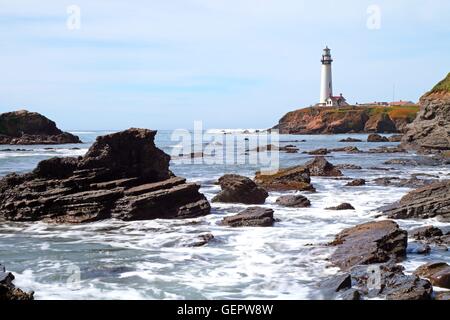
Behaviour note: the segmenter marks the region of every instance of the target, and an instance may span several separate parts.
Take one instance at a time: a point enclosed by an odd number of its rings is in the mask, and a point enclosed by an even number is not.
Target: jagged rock
[[[364,223],[344,230],[337,235],[331,244],[337,246],[337,248],[331,257],[331,262],[342,269],[347,270],[353,266],[361,264],[383,263],[388,261],[393,258],[397,259],[405,257],[407,245],[407,232],[403,230],[394,222],[389,220]]]
[[[211,200],[214,202],[234,203],[253,204],[263,204],[268,196],[267,191],[260,187],[253,181],[249,178],[233,174],[228,174],[219,178],[219,183],[222,189],[222,191]]]
[[[337,274],[330,277],[320,282],[318,286],[326,299],[330,299],[335,297],[336,293],[342,291],[346,291],[352,287],[351,275],[348,273],[340,273],[342,274]]]
[[[11,300],[33,300],[34,292],[28,292],[30,293],[25,292],[20,289],[15,287],[13,281],[15,278],[13,274],[5,270],[4,266],[0,264],[0,301]]]
[[[344,186],[362,186],[366,184],[366,181],[363,179],[356,179],[349,182]]]
[[[362,140],[354,138],[349,137],[344,139],[339,140],[339,142],[362,142]]]
[[[322,156],[317,156],[319,157],[316,157],[312,160],[308,161],[305,165],[306,168],[308,168],[311,176],[343,176],[342,172],[338,169],[332,164],[326,160],[326,158]]]
[[[436,227],[432,226],[425,226],[417,228],[416,228],[409,231],[409,235],[413,238],[419,240],[424,240],[436,237],[439,237],[443,235],[443,234],[442,230]]]
[[[339,164],[334,166],[337,167],[335,168],[342,170],[361,170],[362,168],[362,167],[357,165],[351,164]]]
[[[232,227],[268,227],[273,225],[275,221],[273,217],[274,210],[260,207],[250,207],[236,215],[232,216],[226,217],[222,220],[222,224]]]
[[[310,173],[309,169],[302,166],[292,167],[278,170],[278,172],[272,174],[257,172],[254,181],[259,185],[265,189],[271,191],[286,191],[290,190],[305,191],[315,191],[311,184]]]
[[[450,218],[450,180],[446,180],[448,181],[436,182],[412,191],[403,197],[400,201],[382,209],[383,213],[394,219],[399,219],[416,218],[423,219],[437,217],[444,221]]]
[[[303,207],[309,207],[311,204],[309,200],[304,196],[300,195],[284,195],[286,196],[281,196],[277,198],[276,203],[281,206],[290,207],[294,207],[298,208]]]
[[[431,283],[427,280],[421,279],[414,275],[404,275],[404,267],[390,263],[385,264],[378,264],[366,266],[360,265],[353,267],[350,271],[352,279],[356,286],[370,298],[375,298],[391,300],[431,300],[433,289]]]
[[[198,192],[199,188],[198,184],[186,183],[185,178],[175,177],[169,170],[170,157],[154,145],[155,130],[133,129],[99,137],[83,158],[57,158],[41,161],[33,172],[24,175],[10,174],[0,180],[0,215],[8,220],[21,221],[31,221],[42,220],[65,223],[80,223],[112,218],[127,220],[140,220],[162,218],[190,218],[205,215],[210,212],[210,205],[204,196]]]
[[[437,152],[450,150],[450,72],[445,79],[440,82],[429,92],[424,95],[420,98],[420,110],[414,122],[408,126],[408,130],[402,140],[402,146],[409,149],[417,150],[423,152]]]
[[[367,142],[388,142],[388,138],[385,137],[378,134],[370,134],[367,139]]]
[[[334,207],[329,207],[324,210],[337,210],[335,211],[344,210],[355,210],[355,209],[351,204],[347,203],[343,203],[339,205]]]
[[[80,139],[76,136],[66,132],[64,132],[57,128],[55,123],[42,115],[41,114],[24,110],[17,111],[0,114],[0,144],[22,145],[37,144],[56,144],[81,143]]]
[[[433,285],[443,288],[450,289],[450,267],[447,263],[443,262],[431,262],[423,265],[416,269],[414,273],[416,275],[430,280]]]

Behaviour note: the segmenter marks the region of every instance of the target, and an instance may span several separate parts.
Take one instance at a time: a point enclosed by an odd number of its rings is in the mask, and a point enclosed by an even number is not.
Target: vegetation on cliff
[[[419,106],[415,105],[403,105],[401,106],[356,106],[334,107],[312,107],[301,109],[287,113],[284,117],[280,119],[279,123],[275,128],[280,130],[280,133],[289,134],[319,134],[324,133],[328,134],[358,132],[377,132],[386,133],[403,132],[407,124],[411,123],[419,110]]]
[[[433,87],[433,88],[429,93],[445,92],[450,93],[450,73],[448,73],[448,75],[446,77]]]

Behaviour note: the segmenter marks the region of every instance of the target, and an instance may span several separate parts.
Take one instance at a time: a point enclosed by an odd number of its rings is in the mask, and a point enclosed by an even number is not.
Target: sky
[[[287,112],[317,103],[320,91],[320,60],[323,48],[327,45],[332,49],[334,94],[343,93],[350,103],[399,100],[416,100],[450,71],[450,0],[308,0],[132,0],[0,0],[0,112],[22,109],[39,112],[57,122],[60,128],[68,130],[117,130],[133,127],[160,129],[192,128],[194,121],[202,121],[205,128],[270,128]]]

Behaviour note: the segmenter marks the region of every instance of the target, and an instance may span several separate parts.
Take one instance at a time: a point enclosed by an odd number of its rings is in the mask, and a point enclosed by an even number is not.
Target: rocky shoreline
[[[432,225],[414,229],[401,228],[397,220],[414,219],[426,220],[432,218],[445,224],[450,221],[450,180],[416,173],[407,179],[386,176],[370,180],[348,176],[346,170],[363,170],[361,166],[351,163],[334,165],[328,154],[333,153],[359,154],[364,152],[353,146],[329,149],[317,145],[318,149],[306,152],[310,157],[305,163],[281,169],[277,173],[267,174],[256,172],[253,178],[235,174],[226,174],[217,180],[220,189],[210,201],[215,204],[236,205],[232,213],[221,218],[217,225],[230,230],[236,228],[261,228],[265,230],[275,229],[283,220],[277,213],[277,208],[300,210],[316,205],[313,198],[318,186],[311,178],[344,180],[342,188],[352,189],[363,188],[367,184],[415,188],[397,202],[377,210],[380,214],[371,220],[345,229],[338,233],[330,243],[312,243],[311,247],[325,246],[333,250],[328,259],[329,266],[339,269],[337,274],[317,282],[317,291],[322,292],[324,298],[349,300],[372,299],[405,300],[450,300],[450,294],[435,289],[450,289],[450,267],[446,261],[431,261],[418,267],[411,275],[401,264],[410,254],[428,254],[436,250],[447,250],[450,243],[450,232]],[[164,219],[189,219],[209,216],[212,207],[204,194],[200,193],[200,185],[176,176],[169,168],[170,156],[155,146],[154,139],[157,131],[132,128],[121,132],[98,137],[83,157],[51,158],[40,162],[32,172],[24,174],[11,173],[0,180],[0,217],[6,221],[23,222],[42,221],[55,224],[77,224],[112,219],[126,221]],[[367,141],[372,143],[401,142],[400,146],[389,147],[381,146],[365,152],[369,154],[396,154],[416,150],[426,153],[436,153],[434,157],[419,156],[415,159],[389,159],[385,164],[402,166],[443,165],[448,164],[446,153],[449,149],[442,128],[447,128],[448,119],[439,109],[447,104],[447,94],[434,89],[423,98],[419,116],[403,137],[388,138],[378,134],[371,134]],[[33,299],[33,293],[27,293],[13,286],[14,276],[0,267],[0,300]],[[188,247],[208,246],[221,241],[220,236],[204,231],[188,243]],[[344,214],[357,210],[351,203],[338,201],[334,206],[321,208],[325,212],[338,212]],[[368,119],[371,128],[385,127],[386,116],[381,116],[378,121]],[[273,209],[265,206],[272,193],[280,193]],[[341,130],[339,121],[331,130],[329,126],[324,130],[334,133]],[[422,121],[427,121],[425,131],[416,132]],[[286,153],[296,153],[299,149],[293,146]],[[342,142],[358,142],[350,138]],[[243,209],[239,205],[250,206]],[[368,168],[375,171],[381,168]]]
[[[81,143],[80,138],[70,133],[61,131],[54,122],[40,114],[23,110],[18,111],[10,112],[0,114],[0,144],[13,145],[25,145],[48,144],[72,144]]]

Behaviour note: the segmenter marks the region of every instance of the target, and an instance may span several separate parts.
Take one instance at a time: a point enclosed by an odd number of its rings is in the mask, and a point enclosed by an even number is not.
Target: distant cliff
[[[328,134],[351,133],[393,133],[404,132],[407,125],[413,121],[420,107],[416,105],[407,105],[405,106],[372,106],[368,107],[362,106],[328,107],[310,107],[290,112],[281,118],[274,129],[279,129],[281,134]]]
[[[26,111],[26,109],[0,114],[0,144],[24,145],[31,144],[54,144],[77,143],[81,143],[80,139],[76,136],[60,130],[55,123],[39,113]]]
[[[420,102],[420,110],[414,122],[410,125],[402,141],[402,146],[424,152],[448,152],[450,149],[450,72],[446,78],[441,81],[430,91],[421,97]]]

